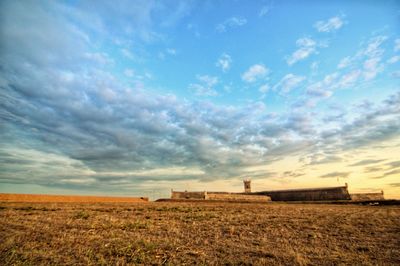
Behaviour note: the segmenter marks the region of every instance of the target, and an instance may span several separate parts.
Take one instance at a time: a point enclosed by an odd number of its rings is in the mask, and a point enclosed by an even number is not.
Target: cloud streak
[[[340,16],[336,16],[324,21],[317,21],[314,25],[314,26],[319,32],[323,32],[326,33],[335,31],[341,28],[344,24],[344,22]]]

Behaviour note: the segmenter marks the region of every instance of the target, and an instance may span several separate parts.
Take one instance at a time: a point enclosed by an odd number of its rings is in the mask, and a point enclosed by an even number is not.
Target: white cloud
[[[388,63],[391,64],[398,63],[396,62],[400,61],[400,56],[399,55],[395,55],[397,56],[394,56],[387,60]]]
[[[354,70],[344,75],[341,79],[338,84],[338,87],[347,87],[355,83],[358,79],[362,72],[359,70]]]
[[[319,62],[315,62],[317,61],[313,62],[310,66],[310,69],[315,72],[316,71],[318,70],[319,66]]]
[[[301,38],[296,41],[296,45],[300,48],[297,50],[290,56],[286,59],[288,65],[292,65],[297,62],[301,60],[305,59],[311,55],[311,54],[316,53],[316,42],[310,38],[304,37],[305,38]]]
[[[189,89],[194,91],[196,95],[201,96],[217,96],[218,94],[214,87],[218,82],[218,78],[213,76],[205,75],[197,75],[196,77],[199,82],[197,83],[193,83],[189,85]]]
[[[306,91],[308,96],[313,96],[317,98],[328,98],[333,94],[331,90],[332,90],[335,83],[338,77],[338,73],[336,71],[335,73],[329,74],[325,76],[323,80],[319,81],[308,86]]]
[[[303,76],[298,76],[290,73],[290,74],[285,75],[273,88],[275,90],[279,89],[282,93],[286,93],[290,92],[293,88],[297,87],[301,82],[305,80],[305,77]]]
[[[98,64],[103,65],[110,65],[114,64],[114,60],[112,58],[111,59],[107,53],[88,53],[88,52],[84,54],[84,56],[85,58],[90,60]]]
[[[172,55],[176,55],[176,50],[172,48],[169,48],[165,51],[169,54]]]
[[[251,83],[263,78],[269,73],[269,69],[267,68],[262,64],[256,64],[252,66],[246,71],[246,72],[242,74],[242,80],[246,82]]]
[[[221,23],[216,26],[216,30],[221,33],[226,32],[227,28],[239,27],[244,25],[248,22],[247,21],[245,18],[241,17],[232,17],[228,19]]]
[[[346,57],[342,59],[341,60],[338,65],[337,68],[341,69],[344,68],[348,67],[351,64],[352,60],[349,56],[347,57]]]
[[[314,25],[315,28],[320,32],[329,32],[337,30],[341,28],[344,24],[344,23],[341,17],[337,16],[331,18],[326,21],[317,21]]]
[[[123,48],[122,50],[121,48],[121,52],[123,56],[129,59],[134,60],[135,58],[135,57],[132,52],[131,52],[127,49]]]
[[[264,94],[269,91],[270,87],[268,84],[263,84],[265,85],[260,86],[259,91]]]
[[[158,58],[162,60],[166,59],[165,58],[165,54],[163,52],[159,52],[158,54]]]
[[[395,42],[394,50],[395,52],[400,51],[400,39],[396,39]]]
[[[231,56],[225,53],[223,53],[220,57],[216,63],[216,66],[221,68],[223,72],[227,72],[230,68],[232,61]]]
[[[365,80],[369,80],[375,78],[375,77],[379,72],[383,71],[383,65],[381,64],[379,64],[381,59],[380,57],[375,57],[373,58],[367,59],[364,63],[364,70],[363,75],[365,79]]]
[[[381,36],[383,35],[372,38],[369,42],[367,47],[363,52],[363,54],[369,57],[375,57],[382,56],[384,49],[381,49],[380,47],[383,42],[389,37],[385,36]]]
[[[260,10],[258,15],[260,16],[258,17],[262,17],[264,16],[270,11],[270,7],[268,6],[263,6]]]
[[[133,77],[135,72],[134,71],[133,69],[125,69],[124,71],[124,75],[131,78],[132,77]]]

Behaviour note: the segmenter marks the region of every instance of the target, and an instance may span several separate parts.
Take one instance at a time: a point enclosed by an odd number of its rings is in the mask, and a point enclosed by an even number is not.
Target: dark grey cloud
[[[392,168],[396,168],[400,167],[400,161],[393,161],[386,164],[386,165]]]
[[[365,173],[378,172],[379,172],[385,169],[384,167],[376,166],[372,166],[370,167],[365,167],[364,170]]]
[[[351,173],[352,172],[333,172],[320,176],[322,178],[340,178],[338,177],[344,178],[348,178]]]
[[[393,175],[397,175],[400,174],[400,169],[396,169],[396,170],[389,171],[384,173],[383,175],[384,177]]]
[[[348,165],[351,166],[362,166],[367,165],[374,164],[384,161],[383,159],[365,159],[367,160],[362,160],[355,163]]]

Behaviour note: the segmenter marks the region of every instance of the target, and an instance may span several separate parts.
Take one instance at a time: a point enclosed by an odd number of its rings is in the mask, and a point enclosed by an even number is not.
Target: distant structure
[[[261,202],[276,201],[335,201],[354,201],[359,202],[379,200],[384,200],[384,195],[382,190],[380,193],[363,193],[349,194],[347,182],[344,186],[331,187],[309,188],[263,191],[251,192],[251,180],[248,178],[243,180],[244,188],[244,192],[240,193],[220,192],[210,192],[204,191],[200,192],[186,191],[182,192],[178,191],[171,191],[171,200],[197,200],[242,201],[257,201]]]
[[[350,194],[352,202],[353,201],[363,201],[380,200],[384,200],[384,194],[383,190],[379,193],[356,193]]]
[[[171,200],[196,200],[219,201],[243,202],[266,202],[271,201],[271,197],[264,195],[260,195],[240,193],[219,192],[197,191],[199,192],[193,191],[177,191],[171,190]]]
[[[244,181],[243,179],[244,187],[244,192],[247,193],[251,193],[251,180],[249,179],[245,179]]]
[[[256,192],[253,194],[260,195],[266,195],[271,197],[272,201],[324,201],[347,200],[351,199],[348,189],[347,182],[345,186],[333,187],[313,188],[297,189],[282,190],[264,191]]]

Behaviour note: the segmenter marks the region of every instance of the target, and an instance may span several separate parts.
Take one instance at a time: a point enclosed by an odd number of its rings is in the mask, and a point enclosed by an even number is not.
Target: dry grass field
[[[51,203],[58,202],[84,202],[88,203],[111,202],[115,203],[128,202],[132,203],[133,202],[141,202],[148,201],[148,197],[117,197],[95,196],[88,196],[66,195],[52,195],[30,194],[18,194],[4,193],[0,193],[0,202],[53,202]]]
[[[169,202],[129,203],[19,203],[2,202],[0,206],[0,261],[5,265],[103,265],[148,264],[190,265],[194,264],[211,265],[338,265],[400,265],[400,206],[375,206],[266,203],[262,204],[218,203],[173,203]]]

